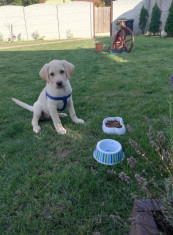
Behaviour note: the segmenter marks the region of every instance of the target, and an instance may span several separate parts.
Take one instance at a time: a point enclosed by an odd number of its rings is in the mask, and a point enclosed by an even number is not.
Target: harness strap
[[[48,94],[46,90],[46,99],[48,97],[50,99],[58,101],[56,100],[61,101],[63,101],[63,107],[60,109],[56,109],[59,111],[63,111],[66,107],[67,103],[67,99],[71,97],[70,96],[73,94],[71,92],[68,96],[60,97],[54,97]]]

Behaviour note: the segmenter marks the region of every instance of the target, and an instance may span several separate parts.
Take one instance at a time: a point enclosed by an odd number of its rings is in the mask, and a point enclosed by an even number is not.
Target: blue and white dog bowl
[[[102,164],[109,165],[113,165],[118,163],[122,161],[125,157],[124,152],[123,152],[121,144],[117,141],[110,139],[104,139],[102,140],[101,140],[97,143],[96,148],[93,153],[95,160]]]

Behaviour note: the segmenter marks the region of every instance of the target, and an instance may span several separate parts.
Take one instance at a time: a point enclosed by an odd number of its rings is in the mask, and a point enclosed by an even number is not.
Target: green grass
[[[162,119],[169,116],[167,99],[171,92],[170,76],[173,72],[172,66],[173,56],[173,39],[152,38],[140,36],[136,36],[133,50],[130,54],[112,55],[107,52],[107,48],[112,42],[112,38],[104,38],[104,51],[98,55],[95,51],[95,40],[67,42],[59,44],[8,49],[0,51],[0,79],[1,83],[0,90],[1,95],[0,104],[1,115],[0,122],[0,201],[0,234],[65,234],[92,234],[97,231],[103,234],[128,234],[127,230],[108,217],[112,214],[119,214],[124,218],[128,218],[132,212],[133,201],[130,196],[130,192],[139,192],[139,196],[144,196],[135,184],[124,187],[118,176],[108,174],[107,170],[113,169],[118,173],[123,171],[130,175],[131,173],[126,160],[115,166],[108,167],[97,163],[93,157],[93,151],[98,141],[105,138],[114,138],[122,144],[126,157],[133,155],[136,159],[140,160],[131,147],[128,140],[131,138],[139,142],[144,148],[150,159],[155,159],[156,155],[149,145],[146,134],[148,127],[143,117],[145,114],[150,118],[155,129],[168,131]],[[62,119],[62,124],[67,130],[67,135],[57,135],[51,120],[39,123],[42,129],[39,134],[33,133],[31,125],[32,114],[16,105],[11,101],[11,97],[15,97],[29,104],[34,103],[45,84],[38,75],[42,66],[53,59],[66,60],[75,65],[75,72],[71,79],[73,90],[73,99],[77,115],[86,121],[86,125],[75,125],[69,117]],[[124,136],[108,135],[103,133],[101,128],[103,119],[110,116],[119,116],[123,118],[125,125],[130,125],[134,130],[134,135],[127,132]],[[136,172],[141,172],[145,167],[150,168],[142,161],[138,161]],[[98,174],[93,174],[93,168]]]

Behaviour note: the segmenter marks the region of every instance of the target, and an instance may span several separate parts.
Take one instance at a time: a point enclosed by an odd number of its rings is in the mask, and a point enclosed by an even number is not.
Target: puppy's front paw
[[[69,116],[65,113],[59,113],[59,117],[63,117],[62,118]]]
[[[40,126],[33,126],[33,130],[35,133],[39,133],[41,129]]]
[[[56,131],[60,134],[66,134],[66,129],[64,128],[63,127],[61,123],[56,123],[58,124],[55,124]]]
[[[77,118],[73,119],[74,122],[78,124],[84,124],[85,123],[84,120],[80,119],[79,119],[76,117]]]

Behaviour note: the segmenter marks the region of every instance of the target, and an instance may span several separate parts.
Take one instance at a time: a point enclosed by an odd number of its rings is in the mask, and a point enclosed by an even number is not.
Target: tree
[[[105,6],[111,6],[111,1],[113,0],[101,0],[102,2],[102,4],[103,2]]]
[[[12,0],[0,0],[0,6],[5,5],[9,5],[14,1]]]
[[[169,34],[167,35],[171,35],[173,38],[173,0],[169,9],[169,12],[165,27],[165,31]]]
[[[159,32],[159,28],[161,23],[160,20],[161,13],[160,9],[157,4],[158,3],[156,3],[152,10],[151,21],[149,27],[149,31],[155,34],[155,33]]]
[[[40,0],[22,0],[23,6],[29,6],[27,5],[37,4],[41,2]]]
[[[41,0],[0,0],[0,6],[5,5],[15,5],[26,6],[34,4],[37,4],[41,2]]]
[[[139,26],[142,31],[143,35],[144,33],[144,32],[146,25],[147,21],[149,14],[148,16],[148,11],[145,7],[144,9],[144,5],[141,9],[139,22]]]

